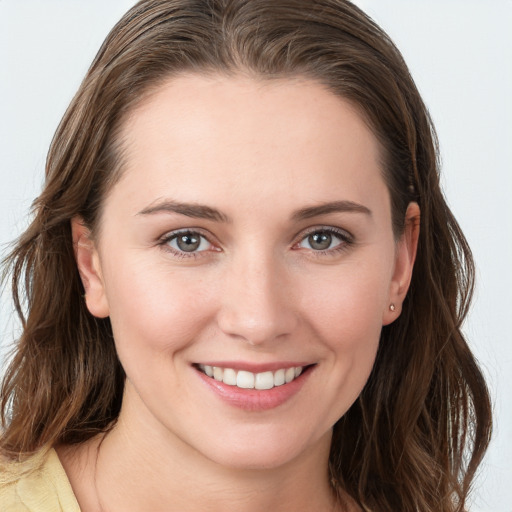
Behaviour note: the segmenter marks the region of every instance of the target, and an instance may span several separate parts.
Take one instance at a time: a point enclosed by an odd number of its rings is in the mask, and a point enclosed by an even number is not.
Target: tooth
[[[237,385],[237,375],[235,370],[229,368],[225,368],[223,374],[223,382],[228,385],[233,386]]]
[[[277,370],[274,374],[274,386],[280,386],[284,384],[285,382],[285,370],[283,369],[279,369],[281,370]]]
[[[295,379],[295,370],[292,366],[291,368],[286,369],[285,374],[285,382],[288,383]]]
[[[253,389],[254,387],[254,374],[250,372],[244,371],[240,370],[242,371],[238,371],[236,382],[236,385],[241,388],[248,389]]]
[[[296,378],[301,375],[303,371],[303,367],[293,367],[285,369],[280,369],[274,372],[269,371],[256,374],[246,371],[237,371],[231,368],[225,368],[199,364],[197,367],[207,375],[230,386],[235,386],[246,389],[250,389],[267,390],[277,386],[292,382]]]
[[[269,372],[264,372],[256,374],[254,387],[256,389],[263,390],[270,389],[274,387],[274,377],[272,371],[267,371]]]

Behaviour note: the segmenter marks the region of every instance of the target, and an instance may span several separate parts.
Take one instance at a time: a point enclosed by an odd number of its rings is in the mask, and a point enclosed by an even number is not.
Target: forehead
[[[257,80],[245,77],[209,76],[190,74],[168,80],[132,112],[123,127],[122,136],[125,158],[120,186],[129,187],[137,200],[148,202],[166,194],[185,195],[187,200],[202,202],[216,192],[219,199],[232,201],[236,198],[243,202],[268,201],[278,198],[284,191],[303,200],[316,201],[315,194],[332,196],[333,201],[349,192],[359,202],[372,192],[372,184],[382,184],[379,143],[352,103],[335,95],[319,83],[304,79]]]

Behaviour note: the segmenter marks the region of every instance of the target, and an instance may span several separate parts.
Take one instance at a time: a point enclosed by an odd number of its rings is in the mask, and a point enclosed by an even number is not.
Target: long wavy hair
[[[421,225],[418,252],[410,288],[399,319],[382,329],[380,345],[372,374],[358,400],[335,425],[329,463],[332,485],[347,492],[365,511],[455,512],[463,510],[471,481],[487,447],[491,429],[491,408],[486,384],[460,329],[472,295],[474,270],[470,249],[442,194],[439,183],[437,142],[431,119],[399,51],[385,33],[359,9],[346,0],[143,0],[133,7],[112,30],[102,46],[56,132],[47,159],[45,188],[33,207],[34,219],[6,260],[6,282],[11,279],[15,306],[24,328],[1,386],[1,419],[3,423],[0,450],[14,460],[56,443],[80,443],[113,426],[119,414],[125,377],[115,351],[109,319],[98,319],[89,314],[82,296],[84,292],[74,259],[70,219],[80,215],[94,233],[100,217],[103,198],[122,174],[122,150],[118,135],[127,115],[165,80],[184,72],[236,74],[243,73],[261,80],[299,76],[316,81],[357,107],[382,146],[382,171],[390,193],[395,237],[402,233],[407,205],[415,200],[421,207]]]

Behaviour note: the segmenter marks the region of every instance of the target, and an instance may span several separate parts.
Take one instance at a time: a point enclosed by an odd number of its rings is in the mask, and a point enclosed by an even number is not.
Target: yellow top
[[[0,512],[80,512],[80,509],[66,474],[54,449],[40,452],[21,463],[5,463],[0,461]]]

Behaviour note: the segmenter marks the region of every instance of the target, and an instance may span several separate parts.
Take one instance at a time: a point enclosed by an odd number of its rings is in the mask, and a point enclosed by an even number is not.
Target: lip
[[[193,366],[194,371],[204,384],[219,398],[229,405],[247,411],[264,411],[276,408],[284,404],[297,394],[313,372],[316,366],[311,364],[289,363],[254,364],[250,363],[232,362],[216,362],[214,363],[206,362],[201,364],[248,371],[255,373],[267,371],[274,371],[284,368],[289,368],[295,366],[303,366],[305,368],[302,374],[289,383],[266,390],[244,389],[228,385],[209,377],[202,372],[195,366]]]
[[[290,361],[286,361],[263,363],[257,363],[259,364],[237,361],[201,361],[200,364],[214,367],[228,368],[236,370],[248,371],[254,373],[260,373],[270,371],[274,372],[280,369],[287,369],[293,367],[301,367],[312,366],[312,362]]]

